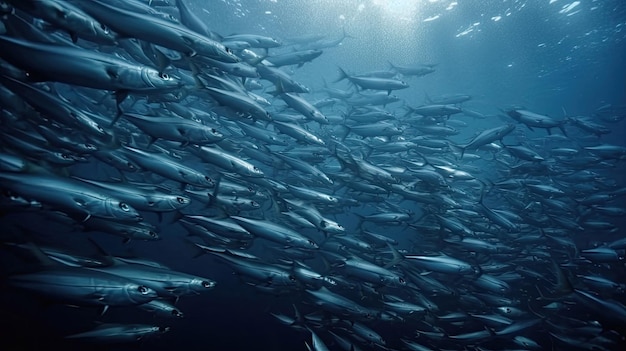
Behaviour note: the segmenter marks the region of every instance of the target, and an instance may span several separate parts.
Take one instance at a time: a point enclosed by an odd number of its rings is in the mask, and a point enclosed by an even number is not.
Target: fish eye
[[[256,171],[261,171],[255,166],[253,166],[253,170]]]
[[[101,24],[101,28],[105,34],[109,34],[110,32],[109,28],[103,24]]]
[[[202,287],[207,288],[209,288],[213,287],[214,284],[210,283],[212,282],[206,281],[202,281],[201,283]]]
[[[130,207],[125,203],[124,202],[120,202],[119,204],[120,210],[121,208],[124,212],[128,212],[130,211]]]
[[[174,308],[171,312],[172,315],[176,317],[182,317],[182,315],[183,315],[181,311],[175,309]]]
[[[316,243],[311,240],[308,240],[308,244],[311,246],[316,247],[317,245]]]
[[[157,238],[158,236],[159,235],[155,232],[150,230],[148,233],[148,235],[152,238]]]
[[[176,199],[179,204],[183,204],[186,203],[186,199],[182,197],[178,196],[180,197],[177,197]]]
[[[143,295],[145,295],[149,293],[149,288],[146,287],[142,285],[143,286],[138,286],[137,290],[139,290],[137,291]]]
[[[206,176],[204,177],[207,182],[212,183],[213,183],[213,181],[210,177]]]
[[[170,78],[170,76],[166,73],[159,73],[159,77],[165,80],[169,80]]]
[[[406,284],[406,281],[401,277],[399,277],[399,282],[402,284]]]
[[[290,281],[291,281],[295,282],[296,280],[296,279],[293,275],[289,275],[288,277]]]
[[[226,47],[225,48],[226,52],[230,54],[231,52],[232,54],[232,50],[230,48]]]

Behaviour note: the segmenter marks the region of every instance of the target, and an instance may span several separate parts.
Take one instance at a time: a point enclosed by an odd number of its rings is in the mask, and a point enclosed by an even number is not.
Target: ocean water
[[[410,87],[391,92],[401,100],[383,107],[400,119],[408,107],[418,107],[445,95],[466,94],[472,98],[458,106],[485,114],[485,119],[453,114],[459,134],[445,137],[451,144],[465,144],[483,130],[514,122],[517,128],[503,140],[509,145],[525,144],[547,159],[543,162],[557,166],[550,175],[504,172],[518,161],[501,151],[497,158],[488,151],[470,151],[482,157],[476,162],[463,159],[451,149],[442,155],[484,182],[511,179],[537,180],[542,184],[558,184],[564,192],[581,184],[551,182],[567,174],[582,172],[582,168],[566,168],[549,151],[563,145],[579,149],[604,144],[626,147],[626,34],[626,4],[620,0],[452,1],[444,0],[352,1],[314,0],[186,1],[188,7],[212,30],[224,36],[237,33],[257,34],[277,38],[283,45],[269,49],[269,56],[294,50],[291,39],[318,34],[328,41],[349,35],[310,63],[283,68],[292,78],[310,88],[311,94],[300,94],[309,101],[325,99],[324,84],[346,90],[353,89],[346,80],[338,82],[340,68],[351,75],[403,66],[433,65],[435,72],[419,77],[402,77]],[[84,237],[91,236],[110,254],[128,254],[157,261],[179,271],[216,280],[218,286],[197,296],[183,296],[175,305],[186,314],[183,319],[163,319],[132,308],[112,308],[101,317],[94,308],[73,308],[24,294],[4,281],[0,287],[0,344],[4,350],[37,350],[61,347],[65,350],[251,350],[306,350],[305,343],[311,344],[311,333],[281,324],[271,313],[292,315],[294,304],[304,314],[320,311],[303,287],[283,294],[265,293],[234,273],[230,266],[207,254],[196,258],[185,241],[186,231],[170,213],[161,221],[154,213],[142,213],[147,221],[158,226],[162,240],[122,242],[121,238],[100,233],[65,232],[61,226],[42,220],[38,214],[7,212],[0,221],[6,229],[18,222],[26,225],[37,243],[58,244],[84,252],[94,252]],[[516,298],[528,318],[537,318],[532,309],[542,307],[533,288],[538,284],[545,293],[555,280],[549,261],[540,254],[551,253],[571,276],[598,275],[626,285],[623,247],[618,250],[618,260],[586,260],[582,250],[604,246],[626,236],[625,218],[603,216],[576,202],[594,192],[567,194],[571,211],[557,214],[579,223],[590,219],[610,222],[611,230],[585,228],[567,233],[577,250],[564,256],[562,247],[550,241],[533,246],[523,246],[512,256],[495,260],[535,269],[548,281],[538,283],[527,277],[510,282],[511,290],[499,296]],[[453,312],[492,313],[494,305],[471,311],[459,302],[459,295],[482,292],[465,279],[434,273],[441,282],[458,289],[455,296],[430,296],[440,308],[425,319],[414,317],[392,322],[373,320],[363,322],[383,336],[387,346],[352,341],[362,349],[408,350],[400,339],[414,340],[435,349],[472,349],[476,344],[485,349],[525,349],[512,340],[517,336],[531,337],[543,349],[571,349],[548,332],[558,333],[544,319],[569,328],[573,326],[546,312],[539,325],[523,333],[466,343],[417,337],[416,331],[428,325],[442,327],[449,336],[483,330],[468,322],[466,327],[438,321],[435,316]],[[64,336],[91,329],[99,323],[144,323],[172,327],[168,333],[134,343],[112,345],[65,340]],[[368,223],[363,226],[401,242],[397,247],[407,254],[424,255],[445,252],[453,257],[470,260],[480,256],[443,246],[436,235],[426,236],[414,227]],[[564,126],[567,142],[550,137],[545,129],[525,127],[502,112],[513,105],[559,120],[584,116],[608,128],[610,133],[597,137],[568,123]],[[623,193],[626,155],[591,163],[587,169],[598,173],[595,193],[618,193],[607,205],[626,209]],[[607,311],[576,299],[563,314],[575,320],[599,321],[617,332],[603,335],[612,342],[593,341],[607,349],[620,350],[625,344],[624,316],[602,320]],[[525,229],[518,236],[493,234],[492,242],[513,246],[515,238],[539,234],[540,228],[527,219],[542,212],[540,198],[553,196],[530,197],[526,208],[516,208],[506,197],[490,193],[484,201],[488,206],[520,215]],[[369,215],[381,209],[371,202],[320,211],[344,226],[349,237],[361,231],[358,214]],[[451,217],[452,213],[394,195],[386,198],[401,210],[411,213],[411,224],[438,224],[421,216],[432,212]],[[119,177],[113,169],[93,161],[73,167],[69,174],[100,180]],[[379,295],[357,289],[344,293],[355,301],[380,309],[380,297],[387,294],[409,299],[402,288],[387,288]],[[575,288],[599,293],[600,300],[625,303],[624,286],[611,292],[600,292],[577,278]],[[474,185],[448,179],[452,197],[463,200],[468,191],[476,204],[479,194]],[[349,336],[348,325],[314,328],[331,350],[341,349],[327,330]],[[271,263],[275,257],[267,247],[282,247],[257,238],[249,251]],[[268,178],[298,185],[284,168],[259,164]],[[340,138],[341,130],[308,122],[306,128],[326,140]],[[270,113],[279,113],[285,104],[269,93],[274,87],[267,80],[259,94],[271,101]],[[356,181],[363,181],[330,157],[321,166],[330,173],[346,172]],[[7,273],[27,263],[7,253],[1,259]],[[330,268],[319,255],[307,265],[342,276],[341,269]],[[350,109],[341,102],[321,110],[328,116],[341,116]],[[272,211],[264,203],[262,209],[236,215],[269,218]],[[305,234],[321,245],[328,237],[319,231],[304,229]],[[603,119],[598,109],[611,104],[616,120]],[[528,191],[520,188],[504,195],[528,199]],[[408,159],[422,161],[418,156],[389,154],[388,160]],[[326,191],[348,197],[344,189],[328,186]],[[177,16],[176,7],[162,6],[156,8]],[[421,134],[408,126],[404,135],[414,137]],[[551,135],[562,135],[560,128],[552,128]],[[452,238],[443,228],[439,237]],[[541,229],[561,227],[552,222]],[[303,145],[289,141],[295,151]],[[522,258],[538,263],[520,264]],[[187,213],[206,211],[201,206]],[[214,175],[221,170],[208,167]]]

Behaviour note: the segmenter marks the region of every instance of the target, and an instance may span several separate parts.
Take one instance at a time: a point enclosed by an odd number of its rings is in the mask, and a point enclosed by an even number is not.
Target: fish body
[[[179,89],[184,84],[179,80],[150,67],[131,63],[114,56],[67,46],[33,43],[0,35],[0,49],[3,53],[2,58],[26,71],[33,81],[54,81],[98,89],[117,91],[127,91],[137,93],[157,93]]]
[[[141,220],[140,214],[128,204],[106,193],[93,188],[80,181],[51,175],[38,174],[0,173],[0,179],[4,188],[28,198],[37,200],[73,215],[77,215],[86,220],[92,216],[100,218],[128,222],[137,222]]]

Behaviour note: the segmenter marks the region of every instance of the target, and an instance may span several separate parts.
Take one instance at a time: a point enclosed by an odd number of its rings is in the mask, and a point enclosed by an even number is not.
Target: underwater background
[[[353,91],[351,84],[340,80],[340,68],[351,74],[382,70],[391,71],[393,66],[432,66],[435,71],[420,77],[403,77],[410,87],[392,92],[400,100],[382,107],[399,118],[406,114],[406,106],[418,107],[445,95],[464,94],[472,98],[457,106],[479,112],[487,118],[452,115],[449,120],[461,120],[457,134],[445,137],[453,144],[465,144],[483,130],[514,122],[517,128],[506,138],[508,144],[531,146],[550,163],[556,162],[548,153],[562,141],[549,138],[563,133],[556,127],[548,134],[544,128],[528,128],[509,117],[504,111],[513,106],[559,120],[581,115],[605,126],[611,131],[597,136],[566,123],[568,143],[577,149],[604,144],[626,148],[626,4],[619,0],[516,0],[457,0],[354,0],[314,0],[220,1],[185,0],[186,4],[211,30],[225,36],[236,33],[257,34],[279,39],[281,46],[267,50],[269,55],[295,50],[292,38],[317,35],[329,40],[348,35],[333,47],[326,47],[318,58],[299,66],[287,66],[282,69],[312,92],[301,95],[311,102],[325,98],[324,85]],[[103,315],[90,308],[73,308],[25,295],[3,283],[0,304],[0,328],[4,350],[35,350],[57,348],[68,350],[178,350],[305,350],[305,341],[311,345],[311,333],[281,324],[271,313],[293,315],[293,304],[306,314],[318,310],[304,288],[278,294],[261,291],[240,277],[229,266],[208,255],[197,257],[186,241],[187,232],[170,213],[161,220],[153,213],[144,213],[145,220],[158,226],[160,240],[123,242],[119,237],[90,233],[61,233],[65,227],[42,221],[38,215],[26,212],[6,214],[0,220],[5,229],[17,222],[27,225],[37,241],[62,243],[79,251],[93,252],[93,248],[72,236],[91,236],[110,254],[127,254],[156,261],[178,271],[209,278],[217,282],[215,288],[201,295],[181,297],[174,305],[186,314],[182,319],[163,319],[129,308],[111,308]],[[98,323],[146,323],[172,327],[170,332],[135,343],[110,345],[66,340],[63,336],[91,329]],[[365,321],[386,339],[386,346],[356,341],[361,349],[411,350],[400,339],[416,340],[433,349],[461,349],[461,343],[442,344],[422,336],[417,338],[418,319],[407,318],[401,322]],[[472,151],[484,157],[472,163],[450,150],[443,155],[482,180],[496,182],[509,178],[550,180],[542,175],[500,172],[516,162],[504,157],[504,165],[485,151]],[[626,217],[597,217],[614,225],[611,230],[586,229],[568,234],[579,250],[599,247],[626,237]],[[615,281],[621,288],[600,297],[626,303],[623,287],[626,282],[623,247],[618,248],[618,260],[580,263],[577,256],[566,262],[583,265],[585,270]],[[430,254],[441,250],[420,249],[419,227],[368,223],[364,226],[397,240],[404,255]],[[607,165],[590,164],[588,169],[599,173],[606,187],[597,192],[618,192],[626,186],[624,155],[605,160]],[[367,215],[380,209],[373,203],[359,203],[322,212],[346,228],[346,233],[358,233],[363,225],[356,214]],[[118,178],[116,171],[90,163],[73,166],[71,174],[90,179]],[[543,326],[523,334],[539,343],[541,349],[569,349],[545,331],[551,328]],[[423,224],[426,204],[390,197],[394,204],[411,215],[411,224]],[[465,344],[466,349],[501,349],[517,347],[512,336]],[[536,285],[511,283],[512,289],[503,296],[521,298],[520,309],[528,310],[526,299],[535,304],[535,293],[516,288]],[[489,207],[509,210],[523,217],[523,210],[515,207],[501,197],[487,195]],[[331,129],[311,123],[307,129],[328,139],[341,139],[341,129]],[[456,303],[456,297],[436,297],[439,313],[463,310]],[[284,170],[261,165],[266,176],[288,184],[291,180]],[[622,328],[602,349],[620,350],[626,345]],[[321,110],[328,116],[344,116],[351,108],[339,103]],[[274,255],[263,250],[270,245],[257,238],[250,251],[269,260]],[[325,331],[328,326],[315,329],[331,350],[342,349]],[[261,93],[275,106],[284,104],[269,93],[275,86],[265,80]],[[586,308],[574,309],[571,317],[589,321],[598,318]],[[303,230],[321,246],[328,236],[312,229]],[[177,16],[177,8],[163,2],[152,5],[159,10]],[[331,160],[326,165],[330,173],[352,173]],[[622,193],[608,204],[620,208],[626,207]],[[319,258],[311,264],[320,272],[331,269]],[[5,256],[3,266],[24,264],[18,258]],[[450,187],[469,191],[470,185],[449,181]],[[469,331],[457,325],[446,329],[454,335]],[[576,210],[563,215],[582,221],[577,203]],[[549,267],[541,272],[549,283],[555,281]],[[454,286],[456,278],[443,275],[439,281]],[[262,218],[270,206],[264,206],[250,217]],[[347,197],[346,192],[330,186],[328,192]],[[505,245],[512,243],[512,236],[495,240]],[[518,256],[532,257],[531,249],[523,249]],[[525,190],[506,191],[525,197]],[[540,249],[549,252],[553,247],[547,244]],[[537,234],[536,230],[524,230],[524,234]],[[358,303],[358,293],[348,293]],[[421,157],[405,155],[417,162]],[[301,144],[289,142],[296,150]],[[272,114],[280,108],[268,107]],[[609,104],[612,112],[603,114]]]

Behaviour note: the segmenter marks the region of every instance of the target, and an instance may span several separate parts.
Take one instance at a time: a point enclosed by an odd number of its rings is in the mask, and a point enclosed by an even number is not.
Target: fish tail
[[[351,131],[350,127],[344,124],[345,125],[340,125],[340,127],[343,133],[342,132],[340,140],[343,142],[350,133]]]
[[[343,80],[345,79],[349,79],[349,75],[340,67],[338,67],[340,74],[339,78],[334,81],[334,82],[338,82]]]
[[[403,117],[405,118],[409,116],[410,115],[415,112],[415,109],[408,105],[401,106],[406,110],[406,112]]]
[[[355,37],[348,34],[347,33],[344,26],[343,28],[342,26],[342,39],[349,38],[355,39]]]
[[[450,142],[449,144],[448,144],[453,151],[460,153],[460,159],[462,159],[466,150],[467,146],[463,146],[455,144]]]
[[[190,249],[192,253],[192,258],[197,258],[206,254],[206,251],[204,250],[200,247],[193,241],[188,238],[183,238],[183,243],[187,245]]]
[[[432,100],[426,92],[425,95],[425,101],[430,104],[434,103],[433,102]]]
[[[564,126],[566,121],[565,121],[558,126],[558,127],[561,131],[563,134],[564,135],[567,137],[568,136],[565,130]]]

